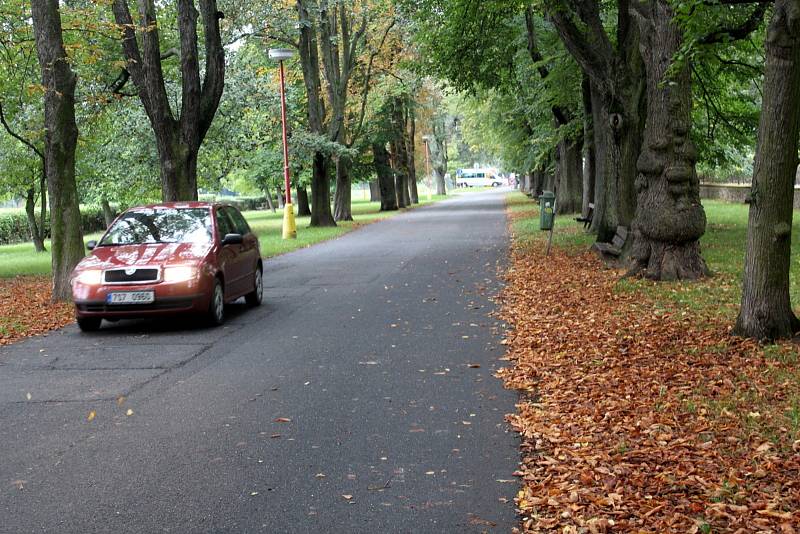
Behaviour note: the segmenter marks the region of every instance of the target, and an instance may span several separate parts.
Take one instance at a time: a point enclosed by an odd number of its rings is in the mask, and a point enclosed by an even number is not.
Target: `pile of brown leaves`
[[[51,282],[49,277],[39,276],[21,276],[16,278],[0,279],[0,345],[9,344],[26,337],[43,333],[73,322],[74,318],[73,305],[66,303],[51,303]]]
[[[499,371],[507,386],[524,392],[517,413],[507,418],[523,439],[520,475],[525,483],[516,500],[524,531],[599,532],[794,532],[800,523],[800,445],[786,428],[778,429],[770,441],[746,426],[769,414],[748,413],[746,404],[714,411],[714,399],[742,398],[742,388],[755,400],[776,402],[796,392],[797,382],[775,380],[781,374],[764,372],[781,363],[766,359],[756,344],[733,337],[720,319],[702,319],[687,311],[665,311],[640,294],[613,290],[620,273],[603,267],[592,253],[571,256],[557,249],[545,260],[542,248],[514,251],[507,286],[502,296],[503,318],[511,327],[506,340],[511,367]]]

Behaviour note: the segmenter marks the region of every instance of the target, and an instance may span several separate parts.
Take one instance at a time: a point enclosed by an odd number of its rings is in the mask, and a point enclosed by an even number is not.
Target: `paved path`
[[[234,303],[225,328],[205,329],[171,321],[107,323],[98,334],[81,334],[74,326],[0,350],[0,532],[454,532],[509,531],[515,523],[513,503],[518,440],[503,421],[516,399],[492,374],[502,353],[489,295],[496,291],[507,245],[502,193],[468,194],[374,224],[335,240],[270,260],[265,264],[265,305],[252,311]]]

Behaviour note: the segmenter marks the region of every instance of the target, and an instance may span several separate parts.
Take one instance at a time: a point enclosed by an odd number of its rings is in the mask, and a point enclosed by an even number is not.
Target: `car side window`
[[[220,208],[216,210],[217,227],[217,231],[220,242],[224,239],[225,235],[237,232],[233,223],[229,218],[224,208]]]
[[[228,215],[233,223],[235,227],[237,232],[243,236],[251,232],[251,230],[248,224],[242,215],[237,209],[230,207],[226,207],[225,210]]]

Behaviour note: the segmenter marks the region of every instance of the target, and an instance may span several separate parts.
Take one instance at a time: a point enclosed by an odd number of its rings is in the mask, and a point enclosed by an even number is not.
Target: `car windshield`
[[[210,243],[212,239],[212,229],[210,209],[206,208],[139,208],[124,213],[109,229],[98,246],[106,246],[136,244],[171,243]]]

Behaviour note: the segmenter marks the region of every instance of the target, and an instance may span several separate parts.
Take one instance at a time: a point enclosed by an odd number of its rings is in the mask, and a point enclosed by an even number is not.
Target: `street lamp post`
[[[421,137],[425,143],[426,169],[426,174],[428,178],[428,201],[432,200],[432,178],[430,173],[429,162],[429,142],[431,139],[431,135],[425,135]]]
[[[284,175],[285,201],[282,234],[283,239],[295,239],[297,236],[296,225],[291,196],[290,168],[289,167],[286,110],[284,66],[283,61],[294,56],[293,49],[277,48],[268,50],[268,58],[279,61],[281,108],[281,115],[284,167]]]

